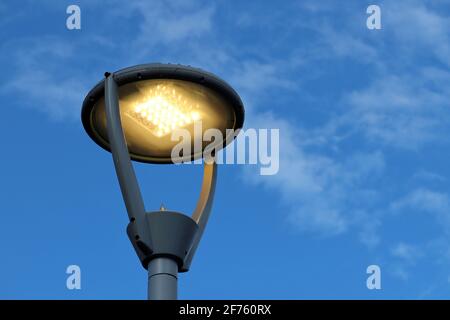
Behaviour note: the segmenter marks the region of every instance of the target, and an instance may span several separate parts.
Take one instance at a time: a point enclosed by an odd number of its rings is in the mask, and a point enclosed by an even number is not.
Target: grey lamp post
[[[82,122],[87,133],[98,145],[112,153],[114,165],[129,218],[127,234],[144,268],[148,269],[148,299],[169,300],[177,298],[177,281],[178,273],[188,271],[210,215],[213,201],[217,172],[217,166],[214,159],[205,159],[203,180],[199,200],[191,217],[177,212],[162,209],[152,212],[146,212],[140,190],[131,160],[148,163],[163,164],[174,163],[172,151],[177,143],[170,136],[175,129],[184,129],[193,134],[194,138],[190,142],[192,147],[199,133],[195,131],[195,123],[201,120],[202,126],[201,136],[205,130],[212,128],[220,130],[223,134],[223,140],[212,143],[215,150],[222,148],[234,138],[227,129],[241,129],[244,121],[244,110],[241,100],[235,91],[225,82],[212,74],[191,67],[167,64],[147,64],[124,69],[113,73],[105,73],[105,79],[99,83],[89,92],[84,101],[82,111]],[[177,161],[191,161],[203,157],[207,144],[201,141],[201,151],[194,147],[192,151],[179,153]]]

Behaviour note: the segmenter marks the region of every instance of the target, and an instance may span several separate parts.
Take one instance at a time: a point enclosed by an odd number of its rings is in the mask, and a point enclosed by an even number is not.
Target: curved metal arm
[[[196,208],[193,213],[192,218],[198,225],[198,229],[196,234],[192,245],[185,259],[184,265],[186,269],[189,269],[191,263],[194,255],[197,249],[207,223],[211,212],[215,190],[217,173],[217,165],[214,159],[210,160],[205,160],[204,171],[201,193]]]
[[[136,176],[130,158],[121,123],[118,92],[117,84],[114,79],[112,74],[106,73],[105,86],[105,108],[107,123],[107,131],[112,155],[121,190],[130,221],[135,222],[136,240],[140,237],[145,237],[148,233],[144,228],[146,227],[145,218],[145,209],[144,204]],[[151,242],[150,236],[146,240]],[[151,249],[151,243],[149,245]]]

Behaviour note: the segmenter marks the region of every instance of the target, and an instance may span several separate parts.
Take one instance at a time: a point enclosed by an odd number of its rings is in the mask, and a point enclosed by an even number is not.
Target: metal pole
[[[176,262],[172,259],[164,257],[159,257],[151,260],[148,266],[148,300],[177,300],[177,288],[178,266]]]

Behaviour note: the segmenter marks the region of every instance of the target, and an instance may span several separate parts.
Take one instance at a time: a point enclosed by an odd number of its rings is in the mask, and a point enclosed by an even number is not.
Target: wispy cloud
[[[392,256],[403,260],[409,263],[413,263],[419,258],[423,255],[423,253],[417,246],[409,244],[402,242],[401,242],[397,244],[391,249],[391,252]]]
[[[382,31],[368,31],[364,26],[360,10],[352,5],[345,11],[348,21],[342,21],[338,18],[329,20],[319,19],[315,22],[309,19],[302,26],[311,30],[316,36],[308,50],[317,53],[309,59],[311,64],[320,61],[343,63],[348,59],[362,64],[367,70],[368,79],[365,83],[355,83],[355,88],[343,93],[338,104],[341,111],[340,115],[330,119],[324,127],[329,135],[333,135],[333,131],[348,132],[348,136],[364,134],[372,143],[404,149],[416,150],[430,142],[447,141],[444,137],[449,133],[450,109],[448,108],[450,99],[450,88],[446,85],[450,80],[449,70],[443,65],[448,65],[450,36],[449,18],[441,15],[436,9],[432,9],[420,1],[382,2],[383,26]],[[356,20],[359,24],[347,22]]]
[[[74,45],[66,41],[62,42],[58,38],[52,37],[44,37],[39,39],[30,39],[14,41],[12,43],[6,44],[3,50],[13,47],[14,58],[11,62],[14,71],[9,82],[3,84],[0,89],[1,93],[12,94],[17,97],[16,102],[20,102],[31,108],[45,112],[53,119],[74,119],[79,117],[81,104],[83,100],[83,96],[79,92],[86,92],[87,87],[85,78],[79,77],[79,73],[66,62],[73,61],[76,54]],[[60,69],[64,66],[65,70]]]
[[[440,174],[439,174],[425,170],[418,170],[412,177],[413,179],[418,181],[421,182],[443,182],[447,181],[447,178]]]
[[[283,77],[280,73],[280,63],[264,63],[253,60],[247,60],[237,65],[236,69],[240,70],[234,70],[231,80],[244,91],[250,93],[259,93],[264,91],[269,88],[278,88],[295,89],[295,83],[292,81]]]
[[[432,9],[432,3],[421,1],[397,1],[384,4],[387,8],[396,14],[386,15],[386,26],[395,33],[396,45],[405,54],[401,59],[408,59],[412,56],[420,55],[425,50],[433,55],[438,60],[450,67],[450,18],[444,15],[436,9]]]
[[[276,117],[271,114],[260,114],[254,123],[258,127],[272,126],[280,129],[282,140],[280,144],[280,170],[277,175],[269,177],[263,177],[250,173],[246,176],[251,182],[263,185],[280,193],[284,204],[290,208],[291,212],[288,219],[299,229],[329,236],[339,234],[346,231],[357,224],[359,229],[368,227],[366,223],[368,217],[365,211],[376,196],[376,191],[366,188],[368,178],[377,176],[383,172],[385,164],[383,155],[379,152],[365,153],[353,153],[341,160],[316,152],[309,151],[307,146],[302,145],[302,132],[287,121]],[[372,239],[366,238],[367,242],[376,241],[373,234]],[[372,218],[372,223],[376,218]]]
[[[442,140],[442,134],[448,131],[450,120],[450,111],[447,106],[450,98],[450,91],[443,87],[436,90],[433,82],[435,78],[429,78],[425,71],[420,73],[400,76],[392,75],[387,75],[378,79],[368,88],[350,93],[346,99],[351,109],[346,120],[350,121],[372,141],[377,141],[400,148],[415,149],[431,141]],[[450,73],[445,75],[446,81],[450,81]]]
[[[184,41],[188,41],[194,38],[198,38],[203,36],[211,31],[213,26],[212,20],[215,10],[214,5],[208,2],[194,1],[131,1],[129,4],[129,10],[135,11],[139,16],[143,18],[139,25],[140,32],[134,41],[145,48],[148,44],[159,43],[171,44],[175,42]]]
[[[450,199],[448,194],[443,192],[439,192],[427,189],[421,188],[412,191],[405,196],[393,202],[390,207],[392,212],[399,213],[409,212],[410,213],[422,213],[430,215],[432,218],[436,219],[437,223],[444,229],[446,233],[450,234]]]

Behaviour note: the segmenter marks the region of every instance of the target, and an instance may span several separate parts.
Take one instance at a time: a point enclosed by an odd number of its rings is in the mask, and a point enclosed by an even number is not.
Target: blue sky
[[[0,298],[115,299],[145,299],[147,278],[125,234],[127,218],[110,156],[91,141],[81,127],[80,112],[82,101],[91,87],[102,78],[102,73],[141,63],[156,62],[189,64],[212,72],[229,82],[240,93],[246,108],[246,128],[280,128],[280,172],[274,176],[260,176],[258,166],[224,165],[220,167],[214,211],[190,272],[180,276],[180,299],[201,299],[412,298],[449,298],[450,291],[450,170],[448,165],[450,122],[450,1],[231,1],[20,1],[6,0],[0,4],[0,62],[3,70],[0,83],[2,144],[0,174]],[[162,201],[169,209],[190,213],[194,207],[201,180],[201,166],[156,166],[135,164],[148,210],[158,209]],[[74,264],[82,267],[82,291],[66,290],[66,266]],[[366,7],[377,3],[382,9],[382,30],[366,29]],[[73,3],[81,7],[82,30],[66,30],[66,8]],[[373,263],[381,266],[382,290],[368,290],[366,268]]]

